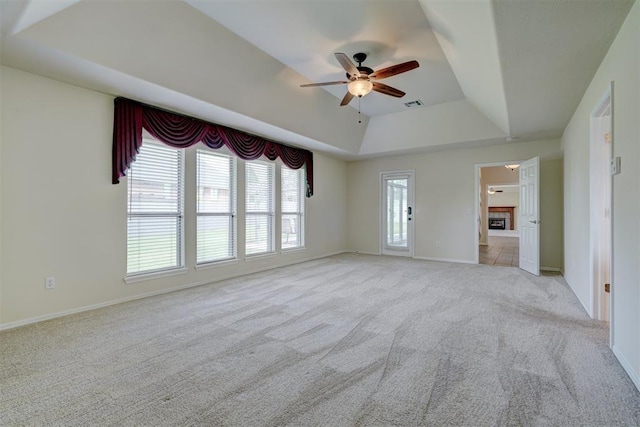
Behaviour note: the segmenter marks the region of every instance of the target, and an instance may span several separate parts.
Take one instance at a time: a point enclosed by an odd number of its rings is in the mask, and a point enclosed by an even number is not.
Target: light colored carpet
[[[143,425],[278,426],[420,425],[441,426],[635,426],[640,425],[640,395],[608,348],[606,325],[588,318],[560,276],[534,277],[516,268],[426,262],[408,259],[345,254],[67,317],[0,333],[0,425],[130,426]]]

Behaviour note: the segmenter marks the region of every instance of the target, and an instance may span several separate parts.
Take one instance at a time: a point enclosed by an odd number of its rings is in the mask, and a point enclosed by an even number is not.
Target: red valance
[[[311,151],[291,147],[234,129],[186,116],[166,111],[124,98],[120,97],[115,99],[113,144],[113,184],[119,183],[119,179],[125,175],[142,145],[142,132],[143,128],[160,141],[175,148],[185,148],[200,142],[215,150],[225,146],[243,160],[255,160],[263,155],[272,161],[279,157],[287,167],[294,169],[305,167],[307,188],[306,194],[309,198],[313,193],[313,156]]]

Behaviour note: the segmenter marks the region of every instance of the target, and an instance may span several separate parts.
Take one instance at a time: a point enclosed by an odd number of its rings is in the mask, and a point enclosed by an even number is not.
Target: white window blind
[[[302,169],[295,170],[287,168],[283,166],[281,170],[281,207],[282,215],[281,244],[283,249],[292,248],[298,248],[304,246],[304,212],[303,173]]]
[[[273,252],[274,248],[274,182],[275,168],[273,163],[255,162],[246,162],[245,170],[246,198],[245,211],[246,215],[245,222],[246,226],[245,253],[249,255]]]
[[[184,267],[183,244],[183,229],[184,157],[183,150],[173,148],[146,138],[128,174],[127,245],[127,276],[173,269]]]
[[[236,258],[236,231],[237,227],[236,212],[236,157],[218,154],[203,150],[197,150],[197,264]]]

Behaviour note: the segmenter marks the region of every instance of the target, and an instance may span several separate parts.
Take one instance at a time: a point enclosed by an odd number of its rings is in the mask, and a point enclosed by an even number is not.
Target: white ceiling
[[[464,99],[464,95],[429,24],[418,2],[410,1],[368,0],[365,4],[361,1],[273,1],[247,0],[238,2],[195,0],[184,0],[243,38],[313,82],[345,81],[345,72],[334,57],[334,52],[344,52],[351,58],[354,53],[363,52],[369,55],[363,65],[375,70],[410,60],[418,60],[420,67],[404,74],[386,79],[383,83],[394,86],[408,94],[401,99],[375,93],[362,99],[361,112],[371,117],[406,110],[404,103],[419,98],[426,106]],[[344,85],[310,88],[304,90],[326,90],[336,96],[336,106],[347,92]],[[357,109],[356,100],[349,105]]]
[[[634,1],[630,0],[475,0],[374,0],[368,1],[274,0],[212,1],[199,0],[135,1],[87,0],[0,0],[1,63],[113,95],[122,95],[222,123],[292,144],[330,153],[346,159],[465,146],[505,143],[506,137],[520,141],[559,137]],[[407,93],[401,100],[373,92],[362,99],[363,124],[358,126],[356,110],[339,106],[345,87],[299,88],[301,83],[342,80],[345,74],[332,54],[342,51],[350,56],[360,51],[370,54],[364,65],[377,69],[416,58],[421,67],[383,81]],[[407,110],[403,103],[419,98],[426,106]]]

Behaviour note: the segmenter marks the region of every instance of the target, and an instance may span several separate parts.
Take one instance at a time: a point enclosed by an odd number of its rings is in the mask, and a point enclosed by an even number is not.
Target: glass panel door
[[[412,256],[413,252],[412,241],[412,202],[413,190],[412,186],[413,178],[413,173],[386,173],[382,174],[382,178],[383,206],[381,206],[383,215],[383,238],[382,253],[391,255]]]

